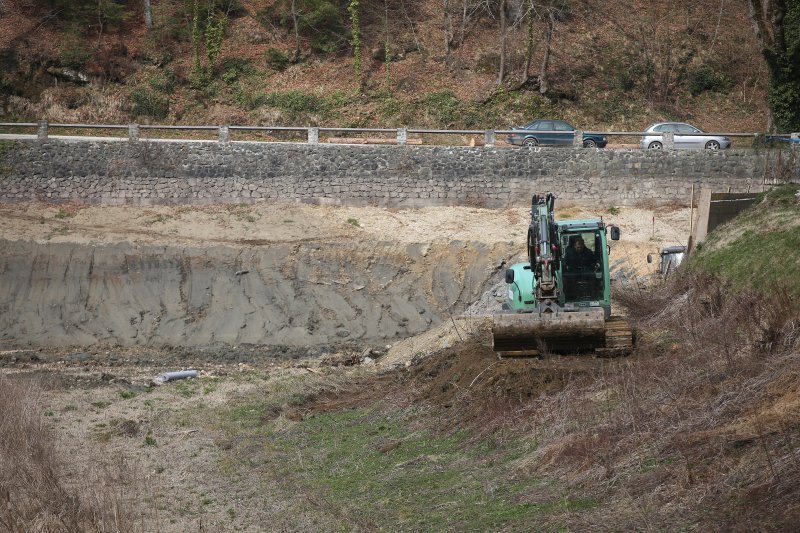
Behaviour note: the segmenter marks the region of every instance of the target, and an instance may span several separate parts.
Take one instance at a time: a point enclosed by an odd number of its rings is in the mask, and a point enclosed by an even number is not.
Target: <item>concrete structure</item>
[[[790,150],[667,151],[651,150],[594,150],[563,148],[519,148],[339,145],[281,143],[94,140],[67,141],[50,138],[46,140],[4,141],[0,143],[0,201],[42,200],[116,204],[184,204],[270,200],[394,206],[465,205],[493,207],[527,205],[533,192],[555,191],[560,200],[609,205],[687,203],[693,186],[709,187],[718,192],[757,192],[777,183],[800,180],[800,168]]]

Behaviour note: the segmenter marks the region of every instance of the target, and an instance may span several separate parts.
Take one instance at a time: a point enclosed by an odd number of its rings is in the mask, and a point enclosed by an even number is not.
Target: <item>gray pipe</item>
[[[156,377],[155,380],[158,383],[165,383],[165,382],[189,378],[194,378],[198,376],[198,372],[195,370],[185,370],[181,371],[166,372],[161,374]]]

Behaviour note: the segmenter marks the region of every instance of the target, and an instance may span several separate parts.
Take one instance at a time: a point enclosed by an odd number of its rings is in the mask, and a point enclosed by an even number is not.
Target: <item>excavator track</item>
[[[598,356],[605,356],[609,357],[625,355],[629,354],[633,349],[633,332],[629,322],[625,318],[617,316],[612,316],[609,320],[605,322],[605,346],[601,348],[597,348],[595,351]]]

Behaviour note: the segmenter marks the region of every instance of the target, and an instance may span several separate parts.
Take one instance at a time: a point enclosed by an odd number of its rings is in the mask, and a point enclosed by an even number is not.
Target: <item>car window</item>
[[[678,124],[676,130],[679,133],[695,133],[695,129],[691,126],[687,124]]]
[[[574,128],[569,124],[563,121],[554,121],[554,127],[555,131],[572,131]]]
[[[660,132],[664,131],[664,125],[662,124],[663,125],[658,125],[652,128],[652,132]]]
[[[534,129],[541,131],[552,131],[554,130],[554,126],[553,121],[540,121],[535,127]]]

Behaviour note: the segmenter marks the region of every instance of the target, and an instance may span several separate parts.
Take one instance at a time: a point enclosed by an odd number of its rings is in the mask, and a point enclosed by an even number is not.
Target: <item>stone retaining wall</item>
[[[53,140],[0,142],[0,201],[41,200],[55,202],[75,201],[110,204],[185,204],[271,200],[394,206],[469,205],[492,207],[527,204],[533,192],[555,191],[561,201],[629,205],[645,201],[660,204],[687,200],[693,185],[709,187],[718,192],[752,192],[786,181],[800,181],[800,165],[796,164],[796,152],[771,150],[683,151],[604,150],[559,148],[509,148],[406,146],[363,146],[236,142],[98,141],[67,141]]]

